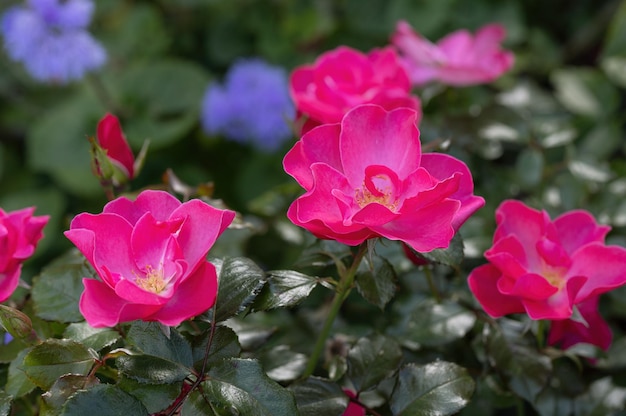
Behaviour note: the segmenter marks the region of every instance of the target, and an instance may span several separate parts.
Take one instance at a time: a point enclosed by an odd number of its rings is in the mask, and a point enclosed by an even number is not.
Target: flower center
[[[355,202],[362,208],[371,203],[377,203],[383,205],[394,212],[398,207],[398,199],[396,191],[396,185],[398,181],[397,175],[388,168],[381,166],[370,166],[366,168],[363,184],[360,188],[355,189]]]
[[[564,274],[565,276],[566,269],[562,267],[552,267],[548,265],[544,265],[541,275],[545,278],[545,280],[553,286],[560,290],[564,287],[566,283],[566,279],[564,279]]]
[[[135,282],[138,286],[147,291],[152,292],[157,294],[162,292],[166,288],[167,284],[164,278],[164,273],[162,267],[155,269],[151,266],[149,264],[146,268],[146,273],[144,277],[137,277]]]

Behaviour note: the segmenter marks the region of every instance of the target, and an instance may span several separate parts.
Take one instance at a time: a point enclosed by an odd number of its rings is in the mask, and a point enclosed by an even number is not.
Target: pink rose
[[[506,31],[504,27],[498,24],[489,24],[479,29],[474,37],[465,30],[459,30],[448,35],[442,39],[435,45],[414,31],[406,21],[398,21],[396,30],[391,39],[392,44],[399,50],[413,85],[422,85],[434,80],[453,86],[464,86],[491,82],[510,69],[514,61],[514,54],[499,47],[506,35]]]
[[[79,305],[81,312],[89,324],[94,327],[114,326],[118,323],[136,320],[157,321],[170,326],[174,326],[209,309],[216,300],[217,280],[215,267],[206,260],[207,253],[218,237],[233,220],[235,213],[228,210],[218,210],[199,200],[191,200],[183,204],[166,192],[149,190],[141,192],[134,202],[122,197],[108,203],[101,214],[80,213],[71,221],[70,230],[64,233],[80,250],[97,272],[100,279],[83,278],[85,289],[81,297]]]
[[[33,216],[35,208],[32,207],[10,212],[6,212],[0,208],[0,303],[8,299],[18,286],[21,272],[22,263],[34,253],[37,243],[43,236],[42,230],[49,220],[49,216]]]
[[[319,238],[336,240],[349,245],[357,245],[370,238],[381,237],[404,242],[419,252],[427,252],[437,248],[447,247],[455,233],[468,217],[484,204],[484,199],[473,195],[473,181],[467,166],[462,162],[448,155],[436,153],[422,154],[417,125],[417,112],[406,107],[388,111],[378,105],[363,105],[350,110],[339,124],[322,125],[306,133],[285,156],[283,163],[285,171],[297,180],[307,192],[293,202],[287,214],[292,222],[310,231]]]
[[[525,312],[533,319],[549,319],[553,320],[568,319],[572,316],[573,306],[626,283],[626,249],[616,246],[605,246],[604,239],[611,227],[598,225],[588,212],[580,210],[568,212],[551,221],[546,212],[532,209],[518,201],[509,200],[502,203],[496,211],[497,228],[494,235],[493,246],[484,253],[490,263],[474,269],[469,276],[469,287],[486,312],[493,317]]]
[[[97,141],[101,149],[105,151],[107,159],[113,164],[114,168],[120,172],[118,182],[126,181],[133,178],[135,174],[134,167],[135,160],[131,149],[122,130],[120,123],[117,117],[108,112],[99,122],[97,126]],[[103,176],[102,168],[98,166],[96,174],[100,177]]]
[[[390,47],[374,50],[366,54],[345,46],[341,46],[320,56],[313,65],[300,66],[293,71],[290,78],[290,93],[299,113],[309,118],[304,129],[306,131],[319,124],[338,123],[349,110],[357,105],[369,103],[377,104],[388,110],[401,107],[413,108],[421,117],[421,107],[419,99],[415,95],[410,95],[411,85],[407,74],[394,50]]]
[[[555,345],[559,344],[562,349],[566,349],[579,343],[586,343],[595,345],[604,350],[608,350],[612,340],[612,333],[607,323],[602,318],[598,310],[598,306],[599,296],[594,296],[583,301],[576,305],[580,314],[585,322],[580,322],[569,319],[551,321],[550,329],[548,337],[548,345]]]

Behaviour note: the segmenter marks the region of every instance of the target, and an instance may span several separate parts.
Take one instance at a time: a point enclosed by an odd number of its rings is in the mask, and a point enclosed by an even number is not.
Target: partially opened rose
[[[217,280],[215,267],[206,260],[206,255],[218,237],[232,221],[235,215],[233,211],[216,209],[197,199],[182,203],[166,192],[149,190],[141,192],[135,201],[122,197],[108,203],[101,214],[80,213],[72,220],[70,228],[65,234],[78,248],[97,272],[99,279],[83,278],[85,288],[79,303],[81,312],[89,324],[94,327],[112,326],[118,323],[136,320],[157,321],[170,326],[174,326],[209,309],[216,300]]]
[[[435,44],[426,39],[414,31],[412,27],[405,21],[398,21],[396,30],[391,39],[393,45],[398,49],[407,68],[412,83],[417,86],[425,84],[431,81],[438,81],[444,84],[455,86],[464,86],[491,82],[510,69],[514,61],[514,56],[511,52],[501,49],[501,43],[507,34],[504,27],[498,24],[492,24],[486,25],[479,29],[474,36],[465,30],[459,30],[448,35]]]
[[[135,159],[127,140],[123,132],[119,121],[117,117],[107,112],[98,123],[97,127],[96,142],[91,144],[94,146],[93,152],[94,172],[99,179],[112,179],[116,185],[124,183],[134,178],[136,172],[134,167]]]
[[[421,107],[419,99],[410,93],[411,85],[408,76],[397,55],[391,47],[373,50],[366,54],[345,46],[344,45],[320,55],[314,64],[300,66],[293,71],[290,78],[290,93],[300,115],[309,117],[303,133],[320,124],[338,123],[349,110],[358,105],[370,103],[379,105],[388,110],[401,107],[407,107],[416,110],[419,118],[421,114]]]
[[[543,319],[558,320],[571,318],[574,306],[626,283],[626,249],[618,246],[606,246],[603,240],[611,227],[597,224],[592,215],[582,210],[569,211],[552,221],[546,212],[533,209],[519,201],[507,200],[500,205],[496,211],[497,228],[494,235],[493,246],[484,253],[489,263],[473,270],[468,277],[469,287],[486,312],[493,317],[514,313],[526,313],[533,319]]]
[[[50,218],[47,216],[33,216],[35,208],[31,207],[10,212],[6,212],[0,208],[0,303],[9,298],[18,286],[23,262],[30,257],[34,253],[36,246],[43,235],[42,231]]]
[[[297,180],[307,192],[292,203],[287,215],[293,223],[308,230],[320,238],[331,239],[350,245],[357,245],[370,238],[381,237],[404,242],[419,252],[427,252],[437,248],[447,247],[455,233],[468,217],[484,204],[484,199],[473,194],[473,181],[467,166],[462,162],[448,155],[436,153],[422,154],[417,123],[418,114],[410,108],[401,108],[390,111],[376,105],[363,105],[350,110],[338,124],[322,125],[306,133],[285,156],[283,163],[285,171]]]
[[[576,305],[580,314],[581,320],[567,319],[551,321],[550,328],[547,341],[549,345],[557,345],[565,349],[580,343],[585,343],[595,345],[604,350],[608,350],[612,340],[612,333],[607,322],[603,319],[598,310],[599,296],[593,296],[581,302]]]

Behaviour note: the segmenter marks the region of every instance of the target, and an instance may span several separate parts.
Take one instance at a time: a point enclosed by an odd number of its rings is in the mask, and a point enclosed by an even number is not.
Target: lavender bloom
[[[0,31],[4,37],[5,47],[10,58],[25,65],[27,72],[35,79],[45,82],[65,83],[82,78],[86,72],[100,68],[106,62],[106,52],[100,44],[92,38],[86,29],[91,20],[94,6],[91,0],[27,0],[27,5],[13,7],[4,14],[0,23]]]
[[[202,105],[202,125],[207,133],[213,135],[220,134],[230,139],[240,142],[249,142],[261,150],[270,151],[275,150],[292,135],[289,123],[295,116],[295,109],[289,95],[287,73],[281,68],[273,66],[259,59],[247,59],[236,62],[229,71],[223,85],[214,83],[207,89]]]

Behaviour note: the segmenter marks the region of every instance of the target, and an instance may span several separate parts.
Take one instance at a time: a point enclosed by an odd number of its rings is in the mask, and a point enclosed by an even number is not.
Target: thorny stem
[[[338,268],[339,276],[339,281],[337,285],[335,295],[332,302],[331,307],[325,322],[317,340],[302,377],[305,378],[311,375],[315,369],[320,356],[323,350],[333,324],[338,314],[343,303],[348,296],[353,286],[355,276],[361,261],[367,250],[367,244],[361,244],[354,258],[351,266],[347,269],[340,267]]]

